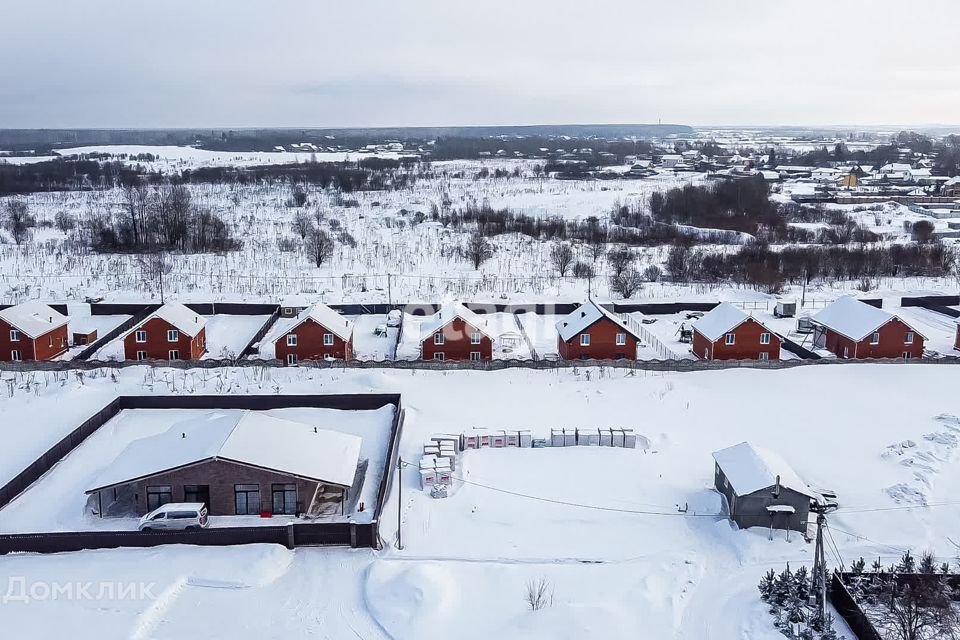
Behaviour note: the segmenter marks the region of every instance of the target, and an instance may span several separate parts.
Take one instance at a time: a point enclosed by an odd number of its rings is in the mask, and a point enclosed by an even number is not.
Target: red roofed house
[[[272,343],[274,353],[272,357],[282,360],[288,365],[296,365],[299,361],[310,360],[331,359],[348,360],[353,358],[353,324],[331,308],[321,303],[317,303],[301,311],[294,318],[281,318],[263,341],[268,350]]]
[[[207,319],[179,303],[167,303],[148,316],[144,321],[126,333],[123,339],[125,360],[193,360],[200,359],[206,351],[205,327]]]
[[[477,314],[469,310],[462,303],[449,303],[442,306],[440,310],[429,319],[423,322],[420,328],[421,358],[425,360],[492,360],[493,339],[485,330],[487,323]]]
[[[578,359],[608,360],[619,359],[636,359],[637,347],[640,339],[624,320],[590,300],[557,322],[556,326],[558,333],[558,352],[560,357],[567,360]]]
[[[897,316],[845,295],[837,300],[811,318],[814,325],[814,347],[828,350],[839,357],[863,359],[876,358],[922,358],[925,337]]]
[[[17,361],[50,360],[65,352],[68,347],[67,333],[68,318],[45,304],[37,302],[27,302],[0,310],[0,361]]]
[[[728,303],[721,303],[693,324],[692,352],[699,358],[706,360],[774,360],[780,358],[781,338],[755,318],[751,317],[738,307]]]

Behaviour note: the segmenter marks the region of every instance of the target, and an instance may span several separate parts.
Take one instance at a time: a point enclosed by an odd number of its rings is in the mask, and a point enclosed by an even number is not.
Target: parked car
[[[394,328],[400,327],[402,322],[402,315],[401,311],[396,309],[390,311],[387,316],[387,326]]]
[[[374,335],[377,336],[383,337],[387,336],[387,324],[377,324],[374,330]]]
[[[163,505],[140,518],[138,530],[142,531],[163,530],[198,530],[209,526],[206,506],[202,503],[169,503]]]

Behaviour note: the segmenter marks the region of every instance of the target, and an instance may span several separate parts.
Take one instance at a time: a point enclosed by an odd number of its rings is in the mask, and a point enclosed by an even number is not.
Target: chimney
[[[182,439],[185,439],[186,437],[186,436],[185,432],[182,432]]]
[[[318,433],[318,430],[316,426],[314,426],[313,431],[314,433]]]
[[[779,498],[781,485],[780,475],[777,475],[776,478],[775,485],[773,493],[774,498]]]

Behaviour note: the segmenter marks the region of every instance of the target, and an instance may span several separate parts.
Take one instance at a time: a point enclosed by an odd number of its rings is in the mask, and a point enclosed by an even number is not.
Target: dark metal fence
[[[379,544],[378,521],[392,478],[402,427],[403,411],[399,394],[330,394],[326,395],[246,395],[119,396],[98,411],[37,459],[0,489],[0,508],[4,507],[39,479],[91,435],[124,409],[233,409],[266,410],[288,407],[304,407],[349,410],[374,410],[390,404],[395,410],[373,521],[369,523],[339,523],[323,522],[292,525],[293,529],[281,526],[217,528],[194,532],[85,532],[13,534],[0,536],[0,554],[15,552],[58,552],[84,549],[151,546],[180,543],[185,544],[223,545],[265,542],[294,546],[331,544],[375,547]]]
[[[87,360],[95,354],[98,350],[129,330],[143,322],[155,309],[142,309],[130,318],[102,336],[98,336],[97,340],[87,346],[71,359],[75,361],[83,361]]]
[[[843,576],[836,571],[832,577],[829,592],[829,598],[833,606],[854,633],[859,640],[883,640],[856,601],[845,586]]]
[[[803,359],[817,360],[822,359],[820,355],[783,336],[781,336],[781,345],[783,349],[794,354]]]
[[[275,308],[266,322],[260,328],[238,355],[235,361],[250,355],[254,355],[258,352],[256,345],[262,340],[277,321],[280,313],[279,308]]]
[[[950,307],[960,305],[960,296],[925,296],[921,297],[904,297],[901,301],[901,306],[906,307],[920,307],[954,318],[960,318],[960,311]]]

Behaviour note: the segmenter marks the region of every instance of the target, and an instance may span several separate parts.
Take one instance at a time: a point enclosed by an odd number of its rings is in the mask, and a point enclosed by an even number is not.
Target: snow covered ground
[[[27,581],[71,580],[156,582],[158,599],[105,605],[96,601],[8,603],[0,611],[6,627],[49,636],[69,626],[76,637],[173,637],[188,630],[215,630],[222,635],[261,632],[267,637],[312,634],[321,637],[411,638],[427,634],[476,638],[525,636],[534,638],[633,637],[773,640],[780,637],[757,598],[756,583],[767,569],[812,562],[812,546],[796,535],[768,537],[766,530],[736,531],[720,514],[720,498],[713,491],[713,451],[745,440],[780,454],[808,483],[837,491],[841,508],[828,520],[840,555],[847,564],[861,555],[888,561],[905,549],[931,549],[950,562],[957,553],[951,542],[960,510],[953,495],[960,486],[960,407],[955,399],[960,369],[940,365],[855,365],[776,370],[735,370],[672,374],[629,372],[593,367],[556,371],[464,372],[222,369],[216,372],[158,370],[150,381],[147,368],[133,367],[108,376],[59,381],[35,373],[36,384],[5,399],[5,439],[14,444],[1,462],[7,477],[116,393],[251,393],[400,392],[408,413],[401,448],[402,459],[414,463],[429,434],[472,428],[527,428],[544,437],[551,427],[630,426],[650,440],[649,451],[599,448],[483,450],[465,453],[457,475],[465,479],[445,501],[421,493],[412,471],[403,473],[403,550],[396,548],[398,496],[395,486],[382,517],[383,551],[287,550],[276,548],[193,549],[185,547],[0,558],[0,586],[21,575]],[[554,605],[538,613],[526,610],[522,595],[528,581],[543,576],[553,588]],[[43,422],[21,419],[49,406]]]

